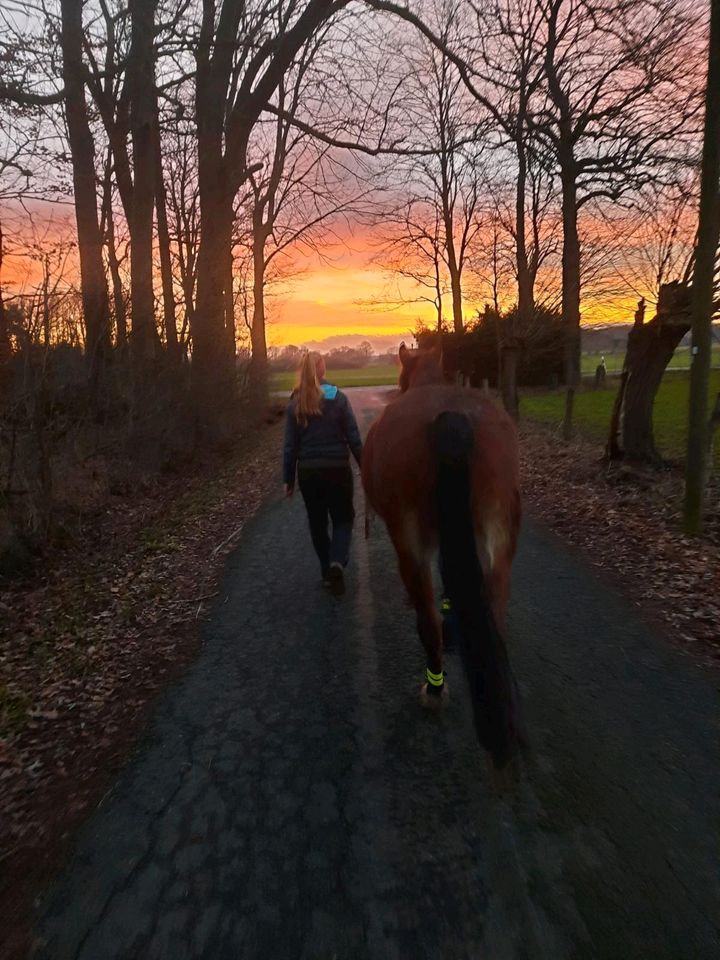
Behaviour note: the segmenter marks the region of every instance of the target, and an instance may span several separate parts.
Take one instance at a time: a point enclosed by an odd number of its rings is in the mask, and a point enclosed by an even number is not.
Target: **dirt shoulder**
[[[568,542],[580,548],[593,563],[618,579],[625,591],[647,612],[657,614],[672,627],[671,633],[699,659],[720,664],[720,483],[717,478],[710,483],[707,536],[695,540],[681,534],[682,472],[672,465],[663,471],[644,471],[602,463],[599,444],[580,437],[568,444],[561,441],[554,430],[526,420],[520,428],[523,496],[526,506]]]
[[[125,759],[160,688],[183,669],[197,649],[200,625],[225,557],[268,494],[279,488],[280,424],[247,434],[225,460],[207,464],[189,477],[161,478],[151,489],[118,500],[86,520],[82,538],[45,558],[43,575],[0,591],[0,914],[11,919],[0,932],[0,957],[23,956],[27,945],[27,907],[34,890],[60,860],[70,830],[100,802]]]

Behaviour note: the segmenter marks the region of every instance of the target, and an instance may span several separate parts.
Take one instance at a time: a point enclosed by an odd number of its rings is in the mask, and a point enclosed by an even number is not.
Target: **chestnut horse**
[[[420,695],[425,706],[439,705],[445,697],[442,631],[432,582],[431,559],[438,549],[443,587],[460,625],[461,653],[469,686],[477,735],[498,770],[509,763],[520,737],[518,694],[502,636],[509,593],[511,568],[521,517],[517,437],[513,421],[482,392],[445,383],[439,348],[412,351],[400,346],[400,396],[390,402],[371,427],[362,454],[362,480],[370,506],[384,520],[397,554],[400,573],[416,612],[417,628],[427,656],[426,680]]]

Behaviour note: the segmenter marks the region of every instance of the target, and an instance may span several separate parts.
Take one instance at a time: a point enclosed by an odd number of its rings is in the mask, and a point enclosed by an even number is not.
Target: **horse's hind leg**
[[[435,603],[431,569],[429,559],[414,538],[408,537],[406,530],[390,530],[391,535],[397,554],[400,574],[416,614],[417,630],[426,653],[427,664],[426,681],[421,692],[421,700],[424,706],[438,707],[445,698],[446,692],[443,674],[443,656],[441,623]]]

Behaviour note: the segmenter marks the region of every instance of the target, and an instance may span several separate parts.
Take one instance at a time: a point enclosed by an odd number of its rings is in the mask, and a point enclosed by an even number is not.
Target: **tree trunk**
[[[689,291],[685,285],[677,281],[663,286],[660,291],[657,314],[649,323],[644,324],[644,304],[642,300],[635,316],[635,323],[629,334],[621,382],[612,417],[606,455],[611,459],[623,458],[635,462],[658,463],[660,458],[654,444],[653,411],[655,397],[670,359],[689,327]]]
[[[517,372],[519,348],[517,341],[513,339],[505,341],[502,347],[502,395],[503,405],[506,411],[513,419],[517,420],[519,413],[517,386]]]
[[[443,302],[440,266],[437,248],[435,246],[434,253],[435,291],[436,295],[437,325],[437,332],[439,337],[442,338],[443,322]]]
[[[560,152],[562,195],[563,249],[562,258],[562,320],[565,332],[564,355],[564,375],[568,396],[563,424],[563,438],[569,439],[572,432],[573,399],[580,382],[580,247],[577,223],[577,190],[575,162],[571,144],[562,144]]]
[[[108,262],[113,288],[113,300],[115,313],[116,333],[116,344],[119,351],[124,355],[127,347],[127,325],[126,306],[115,242],[113,211],[109,207],[107,221],[107,239],[106,246],[108,254]]]
[[[452,221],[446,227],[446,245],[448,261],[448,272],[450,276],[453,318],[453,327],[456,334],[462,335],[464,327],[463,321],[462,300],[461,277],[455,249],[454,241],[451,234],[447,235],[447,230],[452,230]]]
[[[608,441],[606,445],[605,456],[607,460],[621,460],[623,455],[622,450],[620,433],[621,417],[628,377],[627,369],[625,367],[622,372],[619,388],[614,401],[610,425]]]
[[[196,306],[191,318],[192,354],[192,380],[198,426],[204,435],[212,440],[221,440],[229,436],[233,423],[236,394],[233,358],[229,351],[226,333],[224,292],[226,280],[228,252],[231,244],[232,198],[219,178],[214,182],[200,175],[201,233],[198,253]]]
[[[0,366],[6,364],[11,356],[11,346],[8,320],[2,293],[1,281],[3,261],[3,238],[2,225],[0,222]],[[4,378],[2,372],[0,372],[0,389],[4,386],[3,382]]]
[[[5,306],[2,295],[2,291],[0,288],[0,364],[6,363],[9,359],[11,355],[11,349],[9,332]]]
[[[720,0],[712,0],[708,59],[698,235],[692,289],[692,364],[691,369],[684,519],[685,531],[696,536],[703,530],[705,492],[707,469],[707,416],[711,353],[714,275],[720,227],[718,183],[720,176]]]
[[[119,353],[125,355],[127,344],[127,322],[125,301],[115,240],[114,219],[114,214],[112,202],[112,153],[110,152],[106,160],[103,190],[103,219],[105,226],[105,245],[112,284],[116,331],[116,346]]]
[[[113,159],[115,180],[125,216],[129,223],[132,216],[133,194],[133,183],[128,146],[128,141],[130,134],[130,122],[127,93],[123,90],[117,104],[116,116],[107,118],[106,129],[110,148]]]
[[[516,254],[518,289],[518,316],[522,332],[529,328],[534,312],[534,286],[527,254],[525,202],[526,198],[527,172],[527,159],[523,142],[520,137],[517,142],[518,170],[516,189]]]
[[[712,470],[713,465],[714,443],[715,435],[720,424],[720,392],[716,397],[715,401],[707,427],[707,445],[706,468],[706,482],[709,477]]]
[[[268,401],[268,377],[264,293],[265,267],[265,243],[266,239],[262,224],[255,224],[253,240],[253,313],[251,331],[251,349],[250,380],[251,402],[258,410],[264,409]]]
[[[43,345],[46,356],[50,348],[51,336],[51,326],[49,286],[50,282],[50,270],[47,256],[43,264],[42,309]]]
[[[233,258],[232,241],[229,245],[226,257],[226,268],[224,282],[225,318],[225,333],[227,348],[235,363],[236,353],[235,301],[234,295]]]
[[[155,200],[161,279],[163,298],[163,316],[167,354],[173,364],[180,361],[176,314],[176,308],[173,285],[172,267],[165,187],[163,173],[161,139],[157,103],[157,91],[154,95],[154,120],[153,129],[155,168]]]
[[[230,437],[234,422],[236,403],[236,384],[234,359],[228,350],[226,332],[224,292],[226,283],[227,259],[231,246],[233,207],[235,188],[223,152],[227,88],[232,68],[232,60],[242,8],[241,4],[223,2],[216,25],[216,4],[211,0],[202,0],[203,17],[198,53],[195,112],[197,125],[198,165],[198,192],[200,208],[200,240],[198,248],[195,307],[191,317],[192,361],[192,387],[198,436],[212,443]]]
[[[94,142],[88,120],[84,84],[82,8],[84,0],[61,0],[61,43],[63,62],[62,72],[65,94],[65,110],[69,144],[72,162],[74,199],[80,267],[83,311],[86,335],[86,354],[90,386],[96,400],[103,372],[110,355],[110,312],[102,256],[102,238],[98,223]]]
[[[516,187],[516,255],[518,290],[518,324],[520,328],[520,335],[528,335],[534,312],[534,300],[533,279],[530,271],[527,254],[525,205],[527,178],[527,158],[521,130],[515,140],[518,160],[518,175]],[[519,413],[519,405],[517,385],[517,371],[520,346],[514,318],[511,313],[505,324],[505,334],[502,355],[502,389],[503,405],[512,418],[517,420]]]
[[[654,444],[653,419],[653,410],[656,393],[672,355],[687,329],[686,325],[664,327],[655,331],[648,327],[631,331],[628,341],[628,363],[629,371],[625,386],[621,417],[622,446],[625,459],[637,462],[656,462],[660,459]]]
[[[130,91],[130,108],[134,174],[130,228],[131,260],[131,352],[136,370],[136,383],[140,386],[149,376],[149,368],[157,356],[158,341],[155,320],[153,280],[153,213],[155,192],[154,112],[154,52],[153,48],[155,0],[130,0],[129,7],[132,20],[131,48],[128,63],[128,80]]]

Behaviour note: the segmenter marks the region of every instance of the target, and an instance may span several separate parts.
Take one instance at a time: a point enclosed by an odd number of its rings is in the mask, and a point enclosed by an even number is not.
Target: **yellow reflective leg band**
[[[434,673],[428,668],[426,668],[426,678],[428,683],[433,686],[438,687],[443,685],[444,680],[444,676],[442,672],[438,674]]]

